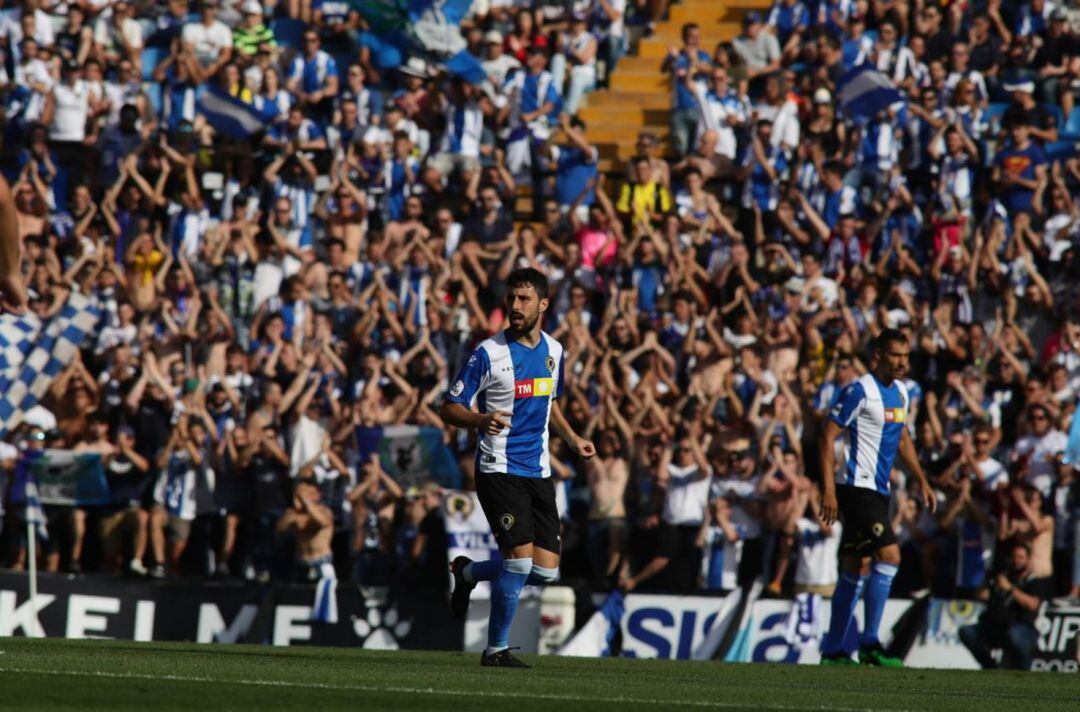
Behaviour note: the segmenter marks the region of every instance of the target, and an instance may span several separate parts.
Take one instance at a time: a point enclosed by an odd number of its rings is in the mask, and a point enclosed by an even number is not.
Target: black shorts
[[[477,496],[501,550],[505,551],[524,544],[531,543],[540,548],[560,554],[560,522],[555,499],[554,481],[550,478],[535,478],[501,474],[476,473]]]
[[[851,486],[837,486],[836,490],[838,507],[842,524],[842,531],[839,554],[867,556],[884,547],[898,543],[889,519],[889,497],[869,489]]]

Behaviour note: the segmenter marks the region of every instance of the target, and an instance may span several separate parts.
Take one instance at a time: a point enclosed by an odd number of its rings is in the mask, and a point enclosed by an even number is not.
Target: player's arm
[[[477,349],[470,357],[449,390],[440,409],[440,417],[446,423],[460,428],[479,429],[489,435],[497,435],[510,425],[510,413],[496,410],[488,413],[479,413],[473,410],[471,405],[477,394],[487,386],[489,380],[490,362],[484,349]]]
[[[21,313],[25,308],[27,301],[26,291],[21,275],[21,245],[15,201],[7,181],[0,178],[0,307],[10,312]]]
[[[820,448],[822,487],[822,517],[830,526],[837,520],[838,510],[835,485],[835,461],[834,444],[837,437],[856,420],[865,404],[865,392],[861,384],[857,381],[843,388],[831,411],[824,427]]]
[[[937,504],[937,499],[933,489],[928,481],[919,461],[914,443],[907,428],[903,427],[898,453],[907,470],[918,480],[918,486],[926,507],[932,512],[936,512]]]
[[[589,459],[596,455],[595,446],[591,441],[578,435],[566,419],[557,400],[553,400],[551,409],[550,418],[551,425],[559,436],[573,449],[576,454],[585,459]]]
[[[830,418],[825,424],[819,448],[822,480],[821,485],[822,498],[821,507],[821,517],[830,527],[837,520],[838,508],[836,497],[835,470],[835,457],[834,444],[836,439],[842,432],[842,426]]]

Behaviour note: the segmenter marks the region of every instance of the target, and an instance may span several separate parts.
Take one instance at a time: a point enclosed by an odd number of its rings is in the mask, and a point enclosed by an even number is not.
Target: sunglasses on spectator
[[[1044,421],[1048,419],[1047,415],[1043,413],[1034,413],[1029,417],[1034,421]]]
[[[990,439],[988,438],[977,438],[974,442],[978,445],[985,445],[990,443]]]
[[[751,457],[753,455],[749,449],[743,449],[745,450],[732,451],[729,455],[729,460],[735,461]]]

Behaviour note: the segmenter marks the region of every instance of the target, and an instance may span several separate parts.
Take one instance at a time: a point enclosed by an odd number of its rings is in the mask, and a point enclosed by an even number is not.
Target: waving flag
[[[1071,464],[1074,469],[1080,469],[1080,407],[1074,413],[1071,422],[1066,449],[1065,450],[1063,460],[1064,464]]]
[[[578,632],[557,652],[560,656],[583,657],[609,657],[611,653],[611,645],[625,612],[625,599],[621,592],[613,591],[605,600],[600,607]]]
[[[352,0],[350,4],[359,12],[367,23],[372,32],[383,35],[405,28],[408,22],[408,0]]]
[[[896,103],[904,101],[904,97],[889,77],[877,70],[873,65],[863,64],[847,72],[840,81],[838,90],[841,108],[852,118],[871,118]]]
[[[460,488],[462,475],[456,459],[443,440],[443,430],[430,426],[395,425],[384,427],[356,427],[355,434],[360,461],[365,461],[374,453],[378,453],[382,469],[404,487],[422,485],[431,479],[446,488]]]
[[[22,315],[0,314],[0,437],[19,424],[23,413],[33,407],[46,392],[54,379],[70,362],[82,342],[94,329],[98,320],[98,311],[85,296],[74,291],[64,306],[44,324],[33,312]]]
[[[209,123],[217,132],[239,140],[247,139],[266,129],[277,116],[277,108],[268,103],[262,110],[233,97],[217,86],[208,86],[202,92],[197,102],[198,111],[204,115]]]
[[[39,539],[46,541],[49,539],[47,527],[46,519],[38,494],[36,483],[32,477],[26,480],[25,495],[25,513],[27,523],[34,526]]]

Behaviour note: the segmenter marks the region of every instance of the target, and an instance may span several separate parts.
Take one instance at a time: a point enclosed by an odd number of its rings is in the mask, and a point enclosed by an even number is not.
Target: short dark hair
[[[879,354],[885,352],[891,343],[900,343],[907,344],[908,340],[904,333],[898,329],[894,328],[887,328],[880,333],[876,338],[874,342],[874,352]]]
[[[520,268],[513,271],[507,278],[506,283],[508,291],[524,286],[532,286],[537,294],[538,298],[543,299],[547,298],[549,286],[547,278],[539,271],[531,267],[529,268]]]

